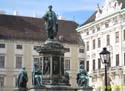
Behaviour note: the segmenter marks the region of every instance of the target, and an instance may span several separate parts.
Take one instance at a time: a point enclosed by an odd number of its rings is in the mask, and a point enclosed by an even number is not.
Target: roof
[[[79,26],[81,26],[89,23],[95,21],[97,11],[95,11],[84,23]]]
[[[91,22],[95,21],[97,11],[95,11],[84,23],[79,26],[82,26]],[[122,9],[125,8],[125,0],[118,0],[119,5],[121,2],[122,4]]]
[[[18,16],[8,15],[4,15],[0,14],[0,39],[9,39],[26,40],[43,41],[47,40],[47,33],[44,27],[44,23],[43,19],[39,18],[27,17]],[[61,42],[70,43],[77,43],[75,44],[79,43],[79,37],[80,37],[75,29],[77,28],[78,24],[72,21],[60,20],[59,19],[59,24],[57,38],[60,36],[64,37],[62,38],[64,39],[60,40]]]

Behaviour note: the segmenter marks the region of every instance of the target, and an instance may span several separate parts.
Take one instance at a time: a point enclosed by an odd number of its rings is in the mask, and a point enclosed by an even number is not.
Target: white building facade
[[[82,38],[85,44],[85,58],[86,62],[85,63],[85,67],[91,77],[89,81],[89,85],[94,87],[94,90],[97,91],[104,91],[105,84],[104,71],[105,73],[104,65],[100,59],[99,53],[101,52],[104,47],[106,47],[109,52],[110,50],[111,55],[110,56],[110,62],[109,62],[107,70],[108,70],[108,82],[107,80],[109,91],[125,91],[125,7],[125,1],[123,0],[105,0],[104,6],[102,7],[101,8],[98,4],[97,10],[86,22],[76,29],[81,35]]]

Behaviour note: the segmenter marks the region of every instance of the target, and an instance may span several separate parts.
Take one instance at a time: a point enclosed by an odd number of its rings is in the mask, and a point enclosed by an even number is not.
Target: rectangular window
[[[93,60],[93,70],[95,70],[95,60]]]
[[[98,38],[98,48],[102,47],[101,46],[101,40],[102,39]]]
[[[111,67],[111,58],[109,58],[109,62],[107,66],[110,67]]]
[[[125,52],[124,54],[124,66],[125,64]]]
[[[116,32],[115,35],[115,42],[118,43],[119,41],[119,32]]]
[[[95,29],[94,30],[93,28],[92,33],[95,33]]]
[[[89,61],[86,61],[86,69],[88,73],[89,70]]]
[[[70,48],[66,48],[66,51],[69,52],[70,52]]]
[[[108,28],[109,26],[109,24],[107,23],[105,23],[105,28]]]
[[[123,37],[125,41],[125,29],[123,32]]]
[[[22,45],[16,45],[16,49],[22,49]]]
[[[34,57],[33,61],[34,59],[34,64],[39,64],[39,60],[41,60],[37,57]]]
[[[99,57],[98,59],[98,69],[102,68],[101,67],[101,61]]]
[[[84,53],[84,49],[79,49],[79,53]]]
[[[125,22],[125,16],[123,16],[123,22]]]
[[[0,68],[5,68],[5,56],[4,55],[0,55]]]
[[[65,60],[64,63],[64,69],[69,71],[70,69],[70,60]]]
[[[118,23],[117,17],[115,17],[114,20],[114,25]]]
[[[86,35],[89,35],[89,31],[88,32],[87,30]]]
[[[5,44],[0,44],[0,48],[5,48]]]
[[[16,56],[16,68],[18,69],[22,68],[22,56]]]
[[[40,57],[35,57],[33,58],[34,64],[38,65],[41,70],[42,68],[42,63],[43,65],[42,61],[42,57],[38,58]],[[47,58],[49,57],[44,57],[43,59],[45,63],[45,60],[47,60],[47,63],[49,59]]]
[[[119,54],[116,54],[116,66],[119,66]]]
[[[97,27],[97,31],[100,31],[100,27]]]
[[[3,88],[4,86],[4,77],[0,77],[0,88]]]
[[[110,45],[110,35],[107,35],[106,38],[107,42],[107,46]]]
[[[95,49],[95,38],[93,41],[93,49]]]
[[[87,42],[87,51],[89,51],[89,42]]]
[[[118,21],[117,17],[114,17],[113,20],[113,25],[115,25],[119,22]]]

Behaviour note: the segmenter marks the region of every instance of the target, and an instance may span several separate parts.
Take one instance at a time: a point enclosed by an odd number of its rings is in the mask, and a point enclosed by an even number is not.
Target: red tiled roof
[[[44,27],[44,23],[43,19],[38,18],[26,17],[19,16],[7,15],[0,15],[0,39],[11,39],[28,40],[43,41],[47,40],[47,32],[46,32]],[[79,37],[80,37],[77,33],[75,29],[77,28],[78,24],[72,21],[60,20],[59,21],[59,28],[57,39],[60,35],[63,36],[63,40],[59,40],[62,42],[69,43],[79,43]]]

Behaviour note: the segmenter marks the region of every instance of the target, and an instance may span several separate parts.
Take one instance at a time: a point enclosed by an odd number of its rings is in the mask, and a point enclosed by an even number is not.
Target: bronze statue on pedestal
[[[58,26],[56,13],[52,10],[52,6],[51,5],[47,8],[49,8],[49,12],[48,10],[45,15],[44,14],[43,18],[45,21],[45,29],[47,30],[48,34],[48,38],[50,39],[54,39],[56,37],[58,30]]]

